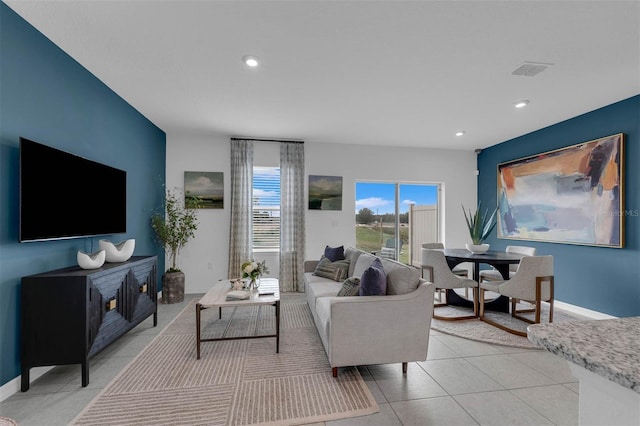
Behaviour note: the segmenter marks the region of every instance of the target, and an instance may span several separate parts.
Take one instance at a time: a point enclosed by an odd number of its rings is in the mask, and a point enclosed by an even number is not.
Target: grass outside
[[[356,248],[369,252],[378,252],[389,238],[394,238],[395,234],[393,225],[386,226],[370,225],[372,226],[362,225],[356,225]],[[402,242],[402,247],[399,261],[408,265],[408,239],[409,227],[400,227],[400,238]]]

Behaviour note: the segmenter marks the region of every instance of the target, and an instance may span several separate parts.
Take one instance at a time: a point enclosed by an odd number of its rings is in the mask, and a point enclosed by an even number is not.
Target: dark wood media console
[[[99,269],[89,270],[73,267],[23,277],[21,288],[21,391],[27,391],[30,384],[29,375],[31,367],[70,364],[81,364],[82,374],[82,387],[87,386],[89,382],[88,360],[131,329],[153,314],[153,325],[157,326],[157,256],[134,256],[129,261],[120,263],[106,263]]]

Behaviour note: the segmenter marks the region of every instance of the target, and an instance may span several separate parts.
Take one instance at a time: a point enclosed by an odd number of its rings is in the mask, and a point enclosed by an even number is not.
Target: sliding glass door
[[[422,242],[439,242],[439,229],[438,200],[439,188],[438,184],[387,182],[356,182],[356,248],[408,264],[419,264],[420,250]]]

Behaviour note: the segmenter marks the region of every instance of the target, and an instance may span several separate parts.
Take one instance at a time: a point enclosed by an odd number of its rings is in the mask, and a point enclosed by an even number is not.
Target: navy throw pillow
[[[330,260],[332,262],[345,259],[344,250],[344,246],[336,247],[334,248],[327,245],[325,248],[324,252],[324,256]]]
[[[386,295],[386,288],[387,282],[385,273],[381,262],[379,258],[376,258],[364,272],[361,277],[359,291],[359,296],[382,295]]]

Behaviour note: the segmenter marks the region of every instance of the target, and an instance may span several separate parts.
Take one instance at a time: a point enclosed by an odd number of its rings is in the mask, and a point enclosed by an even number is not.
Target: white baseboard
[[[21,387],[21,376],[19,376],[0,387],[0,403],[14,394],[20,391]],[[53,368],[55,366],[47,366],[45,367],[35,367],[31,368],[30,373],[30,384],[37,379]]]
[[[555,300],[554,303],[554,307],[570,313],[585,317],[587,319],[593,319],[597,320],[606,319],[614,319],[619,317],[613,316],[603,313],[578,306]]]

